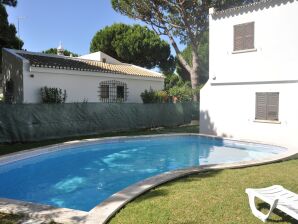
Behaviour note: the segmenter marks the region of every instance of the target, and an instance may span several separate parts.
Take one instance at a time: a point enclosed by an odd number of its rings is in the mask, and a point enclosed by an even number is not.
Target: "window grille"
[[[257,92],[256,95],[256,100],[255,119],[258,120],[265,120],[278,121],[279,113],[279,93],[277,92]]]
[[[234,27],[234,51],[237,51],[250,49],[254,49],[254,22],[249,22],[251,23],[247,23],[236,25]]]
[[[114,80],[110,80],[106,81],[103,81],[99,83],[99,98],[100,102],[105,102],[109,103],[118,102],[125,102],[127,101],[128,91],[127,85],[126,83]]]
[[[124,99],[124,86],[117,86],[117,99]]]
[[[100,87],[101,89],[101,98],[105,98],[103,99],[109,98],[109,85],[102,84]]]

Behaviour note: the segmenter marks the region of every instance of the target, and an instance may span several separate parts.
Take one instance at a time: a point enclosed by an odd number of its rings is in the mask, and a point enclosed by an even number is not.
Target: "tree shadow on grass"
[[[293,218],[290,216],[277,209],[274,209],[273,212],[275,215],[279,216],[279,219],[273,219],[269,217],[267,220],[268,222],[277,223],[285,223],[297,224],[298,222],[298,221]],[[268,204],[264,202],[260,202],[262,203],[258,203],[257,206],[258,210],[260,210],[264,213],[267,214],[270,208],[269,204]]]
[[[146,200],[159,197],[163,197],[169,194],[169,191],[164,189],[154,189],[144,194],[140,197],[137,198],[133,201],[136,203],[141,203],[145,200]]]
[[[174,180],[168,183],[169,185],[171,184],[175,184],[175,182],[192,182],[197,181],[203,178],[211,178],[217,175],[223,171],[221,170],[207,170],[209,171],[204,171],[196,173],[191,174]]]
[[[181,177],[162,184],[157,186],[146,192],[140,196],[135,199],[134,202],[140,203],[145,200],[152,198],[161,197],[165,196],[169,194],[169,191],[165,189],[159,189],[159,187],[164,186],[170,186],[168,187],[175,185],[177,182],[182,183],[180,182],[186,183],[195,182],[203,178],[209,178],[213,177],[222,171],[220,170],[212,170],[210,171],[204,171],[199,173],[195,173],[184,176]]]

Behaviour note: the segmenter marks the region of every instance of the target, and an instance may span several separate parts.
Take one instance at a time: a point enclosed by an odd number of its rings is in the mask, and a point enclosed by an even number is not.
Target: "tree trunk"
[[[196,89],[199,85],[199,57],[197,51],[196,53],[196,49],[197,47],[192,46],[192,68],[190,72],[190,76],[191,80],[192,89]],[[194,95],[194,101],[199,101],[199,94],[195,94],[197,95]]]

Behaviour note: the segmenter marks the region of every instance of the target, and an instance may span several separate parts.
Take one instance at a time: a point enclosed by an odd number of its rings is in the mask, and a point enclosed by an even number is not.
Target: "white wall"
[[[240,10],[238,14],[227,14],[224,16],[214,16],[210,18],[210,66],[209,77],[216,77],[216,82],[258,81],[265,80],[296,80],[298,71],[297,61],[298,37],[298,1],[289,2],[273,0],[269,2],[283,2],[287,3],[273,6],[268,3],[267,7],[262,9],[255,7],[249,7],[250,11]],[[237,54],[233,54],[233,25],[255,21],[255,52],[250,52]]]
[[[24,103],[37,103],[41,102],[40,92],[40,88],[45,86],[50,87],[55,87],[63,89],[66,89],[68,97],[67,98],[67,102],[81,102],[86,99],[89,102],[100,102],[98,97],[99,85],[100,81],[115,80],[125,82],[128,88],[128,94],[127,103],[142,103],[140,95],[145,89],[150,89],[150,87],[155,90],[161,90],[164,86],[164,79],[162,78],[141,77],[135,76],[93,72],[86,72],[70,70],[49,69],[43,68],[37,68],[31,67],[31,71],[24,75]],[[30,77],[33,73],[34,77]]]
[[[280,1],[275,0],[269,1],[268,6],[259,8],[255,6],[234,11],[225,13],[220,16],[210,16],[210,79],[201,92],[200,113],[200,133],[259,141],[281,145],[298,145],[297,135],[298,131],[298,105],[296,98],[298,94],[298,58],[297,54],[298,44],[298,5],[298,1]],[[279,92],[279,123],[261,123],[255,121],[255,92]],[[238,24],[255,21],[255,45],[256,51],[243,53],[233,54],[233,26]],[[285,4],[275,4],[281,2]]]
[[[104,57],[105,60],[106,58],[106,63],[115,64],[122,64],[121,62],[104,53],[100,51],[97,51],[99,52],[95,52],[90,54],[80,56],[79,58],[92,60],[101,61],[102,63]]]
[[[296,98],[298,95],[298,83],[269,84],[235,85],[211,85],[208,82],[201,91],[200,116],[200,131],[201,133],[234,138],[252,140],[282,145],[298,144],[298,140],[297,136],[298,130],[298,104]],[[255,121],[255,92],[279,92],[279,122],[265,123]]]

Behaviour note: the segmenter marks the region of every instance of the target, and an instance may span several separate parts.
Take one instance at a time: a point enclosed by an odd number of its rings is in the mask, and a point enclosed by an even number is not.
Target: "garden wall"
[[[169,127],[190,123],[194,119],[199,119],[199,105],[194,103],[168,104],[131,104],[85,103],[71,103],[67,104],[0,104],[0,143],[9,142],[26,142],[77,136],[97,134],[107,132],[123,131],[140,129],[164,126]]]

